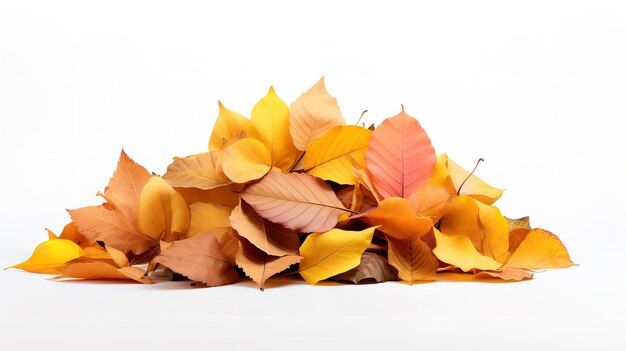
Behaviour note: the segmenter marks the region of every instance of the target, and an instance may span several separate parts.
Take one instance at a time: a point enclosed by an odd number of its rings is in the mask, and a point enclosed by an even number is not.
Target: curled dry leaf
[[[336,98],[332,97],[327,91],[324,82],[324,76],[317,83],[292,103],[289,112],[289,129],[295,145],[297,149],[303,151],[307,150],[311,142],[319,138],[333,127],[346,124],[338,107]]]
[[[169,268],[173,271],[183,275],[194,281],[201,282],[209,286],[218,286],[230,284],[236,282],[238,278],[236,271],[232,268],[231,264],[222,251],[216,238],[212,233],[207,233],[171,243],[173,244],[158,255],[153,260]]]
[[[365,157],[367,167],[371,173],[374,185],[379,193],[385,198],[390,197],[408,197],[416,187],[426,182],[432,171],[436,161],[435,151],[428,136],[417,120],[406,114],[403,107],[401,112],[395,116],[384,120],[372,134]]]
[[[247,187],[241,195],[242,199],[252,206],[259,215],[275,223],[281,224],[287,228],[304,232],[317,232],[328,231],[335,226],[340,215],[348,211],[338,199],[330,187],[321,180],[306,174],[291,173],[287,174],[272,172],[259,181]]]
[[[361,258],[360,264],[356,267],[350,270],[330,278],[331,280],[342,281],[348,281],[358,285],[362,281],[373,280],[378,283],[397,280],[398,276],[397,270],[387,262],[387,260],[381,255],[369,252],[364,252]]]

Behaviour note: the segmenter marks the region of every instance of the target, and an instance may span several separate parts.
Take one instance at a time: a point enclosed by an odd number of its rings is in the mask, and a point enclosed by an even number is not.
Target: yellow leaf
[[[420,281],[431,280],[435,279],[437,270],[439,263],[437,259],[433,254],[431,250],[422,240],[418,235],[404,240],[399,240],[392,237],[387,237],[389,246],[388,253],[389,263],[398,270],[398,277],[403,280],[411,284]]]
[[[247,135],[262,142],[266,147],[269,152],[272,166],[288,171],[294,163],[295,159],[299,152],[294,145],[289,129],[289,111],[287,105],[281,100],[277,96],[273,88],[270,89],[266,96],[259,101],[253,108],[251,114],[251,124]]]
[[[336,126],[346,124],[337,105],[337,100],[328,93],[324,84],[324,76],[316,84],[294,101],[291,105],[289,113],[290,131],[295,145],[299,150],[303,151],[307,150],[310,143],[323,135],[330,129]]]
[[[357,179],[352,172],[352,167],[354,163],[364,165],[365,155],[372,132],[364,128],[356,126],[336,126],[330,130],[320,138],[310,143],[304,155],[304,167],[306,172],[312,175],[325,180],[330,180],[340,184],[355,184]]]
[[[75,243],[69,240],[63,239],[51,239],[44,242],[37,246],[30,258],[26,261],[7,268],[16,268],[35,273],[50,274],[58,274],[62,272],[67,262],[75,259],[81,257],[83,253],[80,247]]]
[[[233,208],[238,205],[239,197],[228,185],[208,190],[203,190],[195,188],[175,188],[175,190],[181,194],[189,206],[190,205],[195,202],[218,203],[225,206]]]
[[[154,241],[164,240],[167,241],[174,240],[183,236],[187,231],[189,226],[190,218],[189,210],[185,201],[181,195],[160,177],[156,176],[152,176],[142,190],[139,200],[139,208],[138,213],[140,226],[143,232]]]
[[[498,261],[504,263],[509,255],[508,248],[509,244],[508,231],[508,223],[497,208],[492,206],[486,205],[467,196],[458,196],[451,204],[447,213],[442,219],[440,223],[440,229],[447,235],[454,236],[463,235],[470,239],[477,251]]]
[[[463,184],[459,195],[466,195],[471,197],[488,205],[491,205],[495,202],[502,196],[503,190],[492,187],[473,174],[470,177],[470,172],[461,167],[446,155],[441,156],[446,160],[449,173],[457,190]]]
[[[477,251],[468,237],[461,235],[456,235],[452,236],[443,234],[438,230],[434,228],[433,230],[436,241],[436,246],[433,252],[438,259],[444,262],[455,266],[467,272],[473,269],[490,270],[497,270],[503,265],[490,257],[482,255]]]
[[[219,157],[217,152],[210,153],[206,152],[181,158],[175,158],[172,164],[169,165],[163,179],[170,185],[174,187],[191,188],[196,188],[206,190],[220,187],[230,183],[230,181],[225,175],[220,172],[216,166],[216,162]]]
[[[456,195],[456,189],[448,172],[444,157],[438,157],[437,161],[429,178],[426,183],[418,187],[409,195],[408,200],[412,207],[414,208],[417,215],[432,218],[434,223],[438,222],[446,213],[452,200]]]
[[[231,180],[237,183],[244,183],[261,178],[270,171],[272,164],[271,156],[268,150],[262,142],[252,138],[246,138],[237,141],[225,149],[222,168],[226,176]]]
[[[213,128],[209,143],[209,151],[222,151],[228,146],[245,136],[246,131],[249,127],[250,121],[239,113],[230,110],[224,107],[222,103],[218,101],[219,109],[219,114]]]
[[[190,205],[190,225],[187,233],[187,237],[191,237],[196,235],[201,234],[213,229],[220,228],[226,228],[230,227],[229,217],[232,210],[232,208],[216,203],[211,203],[197,202]]]
[[[566,268],[575,265],[571,260],[565,247],[557,236],[548,231],[541,229],[533,229],[527,235],[510,257],[505,266],[511,268],[519,268],[532,270],[535,269]]]
[[[345,272],[359,265],[361,256],[372,240],[375,229],[375,226],[361,231],[346,231],[338,229],[333,229],[324,233],[314,233],[309,235],[300,248],[300,255],[304,257],[300,265],[300,275],[310,284],[315,284],[320,281],[341,273]]]
[[[380,202],[377,207],[370,211],[352,218],[360,218],[371,226],[380,226],[378,229],[388,235],[401,240],[404,240],[414,236],[421,236],[429,232],[434,223],[429,217],[418,217],[406,199],[398,197],[389,197]]]

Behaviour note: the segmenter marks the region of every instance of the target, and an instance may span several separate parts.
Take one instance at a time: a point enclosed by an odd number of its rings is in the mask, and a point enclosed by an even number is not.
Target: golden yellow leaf
[[[433,254],[431,249],[421,240],[419,234],[404,240],[400,240],[387,236],[389,245],[388,254],[389,263],[398,270],[398,277],[403,280],[411,284],[420,281],[435,280],[436,274],[439,263],[437,259]]]
[[[152,280],[148,277],[144,275],[144,270],[137,267],[128,267],[118,268],[106,262],[100,261],[95,261],[91,262],[84,262],[72,263],[65,269],[63,273],[53,278],[54,279],[65,279],[69,278],[94,280],[95,279],[106,279],[129,280],[145,284],[152,284]]]
[[[299,150],[303,151],[307,150],[310,143],[323,135],[330,129],[336,126],[346,124],[338,107],[336,98],[332,97],[327,91],[324,82],[324,76],[317,83],[294,101],[291,105],[289,113],[290,131],[295,145]]]
[[[527,236],[528,234],[532,229],[528,228],[516,228],[509,231],[509,252],[512,253],[515,251]]]
[[[542,229],[532,229],[511,256],[505,266],[511,268],[519,268],[532,270],[535,269],[566,268],[575,265],[571,260],[565,247],[557,236],[550,232]]]
[[[415,212],[406,199],[398,197],[389,197],[380,202],[376,208],[362,214],[352,217],[353,218],[359,218],[370,225],[375,226],[380,226],[378,229],[388,235],[397,239],[404,240],[415,236],[419,237],[429,232],[433,224],[431,218],[417,216]]]
[[[470,177],[470,172],[464,169],[446,155],[441,155],[446,161],[449,173],[454,183],[457,192],[462,183],[463,185],[459,194],[460,195],[466,195],[471,197],[488,205],[491,205],[495,202],[502,196],[503,190],[495,188],[489,185],[475,175],[473,173]]]
[[[264,289],[265,283],[272,276],[285,270],[294,264],[298,263],[302,260],[302,256],[292,255],[288,255],[280,257],[269,255],[250,243],[249,241],[242,237],[239,237],[239,249],[236,255],[236,263],[244,272],[250,278],[262,289]]]
[[[497,270],[503,265],[490,257],[480,254],[473,245],[471,240],[467,237],[462,235],[447,235],[434,228],[433,230],[436,242],[436,246],[433,252],[438,259],[444,262],[455,266],[466,272],[473,269],[490,270]]]
[[[225,108],[221,102],[218,102],[219,110],[219,114],[213,128],[209,142],[209,152],[225,150],[224,149],[229,145],[244,137],[249,127],[250,121],[242,115],[238,113]]]
[[[58,274],[62,272],[65,267],[67,262],[81,257],[83,253],[80,247],[75,243],[69,240],[63,239],[52,239],[43,242],[36,247],[32,255],[28,260],[7,268],[16,268],[35,273],[50,274]]]
[[[444,158],[438,157],[432,172],[426,183],[418,187],[409,195],[408,200],[418,216],[431,217],[434,223],[438,222],[447,212],[449,206],[452,200],[456,195],[456,190],[447,169],[446,163]]]
[[[217,188],[229,184],[230,180],[216,167],[216,163],[219,156],[218,152],[208,152],[188,156],[183,158],[175,158],[173,162],[169,165],[163,178],[167,183],[173,187],[190,188],[196,188],[206,190]]]
[[[189,206],[190,212],[190,222],[189,229],[187,233],[187,237],[194,236],[215,229],[220,228],[224,229],[230,227],[229,217],[232,210],[232,208],[216,203],[195,202]]]
[[[300,244],[300,240],[296,231],[285,228],[282,226],[264,219],[255,212],[249,204],[242,202],[232,212],[229,219],[232,226],[240,236],[246,239],[255,246],[266,253],[273,256],[279,256],[292,255],[296,253]]]
[[[361,256],[372,240],[375,229],[375,226],[361,231],[346,231],[338,229],[333,229],[324,233],[314,233],[309,235],[300,248],[300,255],[304,257],[300,265],[300,275],[310,284],[315,284],[320,281],[347,271],[358,266],[361,260]]]
[[[325,134],[318,139],[310,143],[304,155],[304,168],[306,172],[312,175],[325,180],[330,180],[340,184],[355,184],[357,179],[352,172],[352,167],[355,162],[363,166],[365,159],[365,155],[372,132],[364,128],[356,126],[336,126],[331,129]]]
[[[467,196],[459,196],[454,199],[451,204],[446,215],[440,220],[440,229],[447,235],[454,236],[463,235],[470,239],[477,251],[498,261],[504,263],[508,257],[509,253],[508,223],[497,208],[493,206],[486,205]]]
[[[261,142],[252,138],[245,138],[235,142],[224,150],[224,156],[222,166],[224,173],[229,179],[237,183],[244,183],[261,178],[270,171],[272,164],[271,156],[265,145]]]
[[[181,195],[160,177],[156,176],[152,176],[141,192],[138,211],[140,227],[145,234],[153,240],[157,242],[162,239],[168,241],[183,237],[189,227],[190,217],[189,210],[185,201]]]
[[[248,136],[256,139],[262,142],[266,147],[269,152],[272,166],[288,171],[294,163],[299,151],[294,145],[289,129],[289,111],[287,106],[276,94],[272,86],[264,98],[261,99],[252,109]]]

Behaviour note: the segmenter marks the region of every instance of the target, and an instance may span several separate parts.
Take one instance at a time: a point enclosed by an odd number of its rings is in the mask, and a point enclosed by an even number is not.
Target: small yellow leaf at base
[[[44,242],[36,247],[31,257],[26,261],[7,268],[16,268],[35,273],[50,274],[57,274],[61,273],[66,263],[83,255],[82,249],[75,243],[69,240],[63,239],[52,239]]]

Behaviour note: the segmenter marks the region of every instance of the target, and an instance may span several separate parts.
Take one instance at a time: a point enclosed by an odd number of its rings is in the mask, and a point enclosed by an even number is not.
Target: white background
[[[534,281],[512,284],[440,282],[409,287],[396,282],[379,285],[314,287],[301,284],[273,287],[261,293],[248,283],[213,289],[189,289],[184,283],[143,286],[106,283],[61,283],[18,271],[0,271],[0,349],[7,350],[215,349],[370,349],[376,347],[433,350],[470,349],[497,350],[614,350],[626,348],[625,227],[624,223],[626,176],[624,121],[626,110],[626,4],[618,1],[546,1],[372,2],[344,3],[317,1],[301,3],[264,1],[246,3],[116,2],[2,1],[0,5],[0,267],[6,267],[27,258],[34,246],[45,238],[45,226],[59,231],[69,218],[64,210],[98,203],[95,193],[106,185],[122,148],[151,171],[162,174],[172,157],[205,151],[220,100],[228,107],[246,115],[271,84],[288,104],[325,74],[328,89],[337,97],[347,121],[352,123],[365,108],[367,124],[398,113],[401,104],[425,126],[438,152],[445,152],[467,168],[480,156],[486,159],[477,174],[494,185],[508,189],[498,206],[510,217],[530,215],[534,225],[550,229],[561,237],[578,267],[537,274]]]

